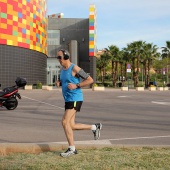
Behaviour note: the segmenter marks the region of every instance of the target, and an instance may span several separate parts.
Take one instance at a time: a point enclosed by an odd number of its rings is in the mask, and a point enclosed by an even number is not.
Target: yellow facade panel
[[[22,23],[25,24],[28,22],[24,19],[22,19]]]
[[[18,17],[17,16],[13,16],[13,21],[18,21]]]
[[[30,13],[30,17],[33,18],[33,13]]]
[[[13,45],[13,41],[11,40],[7,40],[7,45]]]
[[[40,47],[36,46],[36,50],[39,51],[40,51]]]
[[[89,48],[94,48],[94,45],[90,45],[89,43]]]
[[[36,13],[36,6],[34,4],[33,9]]]
[[[21,42],[22,42],[22,37],[18,37],[18,41]]]
[[[26,0],[22,0],[22,4],[25,5],[26,5],[27,0],[26,2]]]
[[[30,49],[33,49],[33,45],[31,43],[30,45]]]
[[[29,35],[30,35],[30,30],[26,30],[26,34]]]
[[[89,10],[90,12],[94,12],[95,9],[92,7],[90,7]]]

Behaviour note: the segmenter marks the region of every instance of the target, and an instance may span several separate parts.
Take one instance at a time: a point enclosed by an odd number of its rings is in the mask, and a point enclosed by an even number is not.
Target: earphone
[[[69,56],[65,50],[61,49],[60,51],[62,51],[64,56],[64,60],[68,60],[69,58]]]

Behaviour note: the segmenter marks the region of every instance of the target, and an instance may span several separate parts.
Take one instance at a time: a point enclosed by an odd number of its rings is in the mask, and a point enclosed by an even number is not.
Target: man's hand
[[[69,89],[72,90],[76,89],[77,87],[77,85],[75,84],[69,83],[68,86]]]
[[[60,87],[60,81],[58,79],[56,82],[56,86],[59,87]]]

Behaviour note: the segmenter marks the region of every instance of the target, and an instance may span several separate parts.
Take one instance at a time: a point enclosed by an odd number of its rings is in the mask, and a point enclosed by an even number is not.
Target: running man
[[[98,140],[100,136],[100,130],[102,129],[102,125],[101,123],[97,123],[93,125],[89,125],[85,124],[75,123],[76,112],[80,112],[81,106],[83,102],[83,95],[81,87],[84,87],[89,85],[93,83],[93,79],[86,73],[85,73],[83,69],[72,63],[71,63],[70,59],[70,55],[67,50],[62,49],[57,52],[57,58],[61,65],[62,66],[60,76],[60,80],[56,81],[56,85],[59,87],[61,84],[62,88],[62,92],[65,102],[65,112],[62,119],[62,123],[68,143],[69,147],[68,148],[65,152],[61,153],[60,156],[65,157],[71,156],[72,155],[77,154],[77,151],[75,147],[73,131],[76,130],[92,130],[94,137],[95,140]],[[84,79],[82,80],[84,81],[80,82],[80,78]]]

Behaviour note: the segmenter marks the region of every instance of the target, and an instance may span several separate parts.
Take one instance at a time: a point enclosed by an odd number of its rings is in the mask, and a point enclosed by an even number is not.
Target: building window
[[[60,30],[48,30],[48,40],[47,41],[48,45],[60,45]]]

